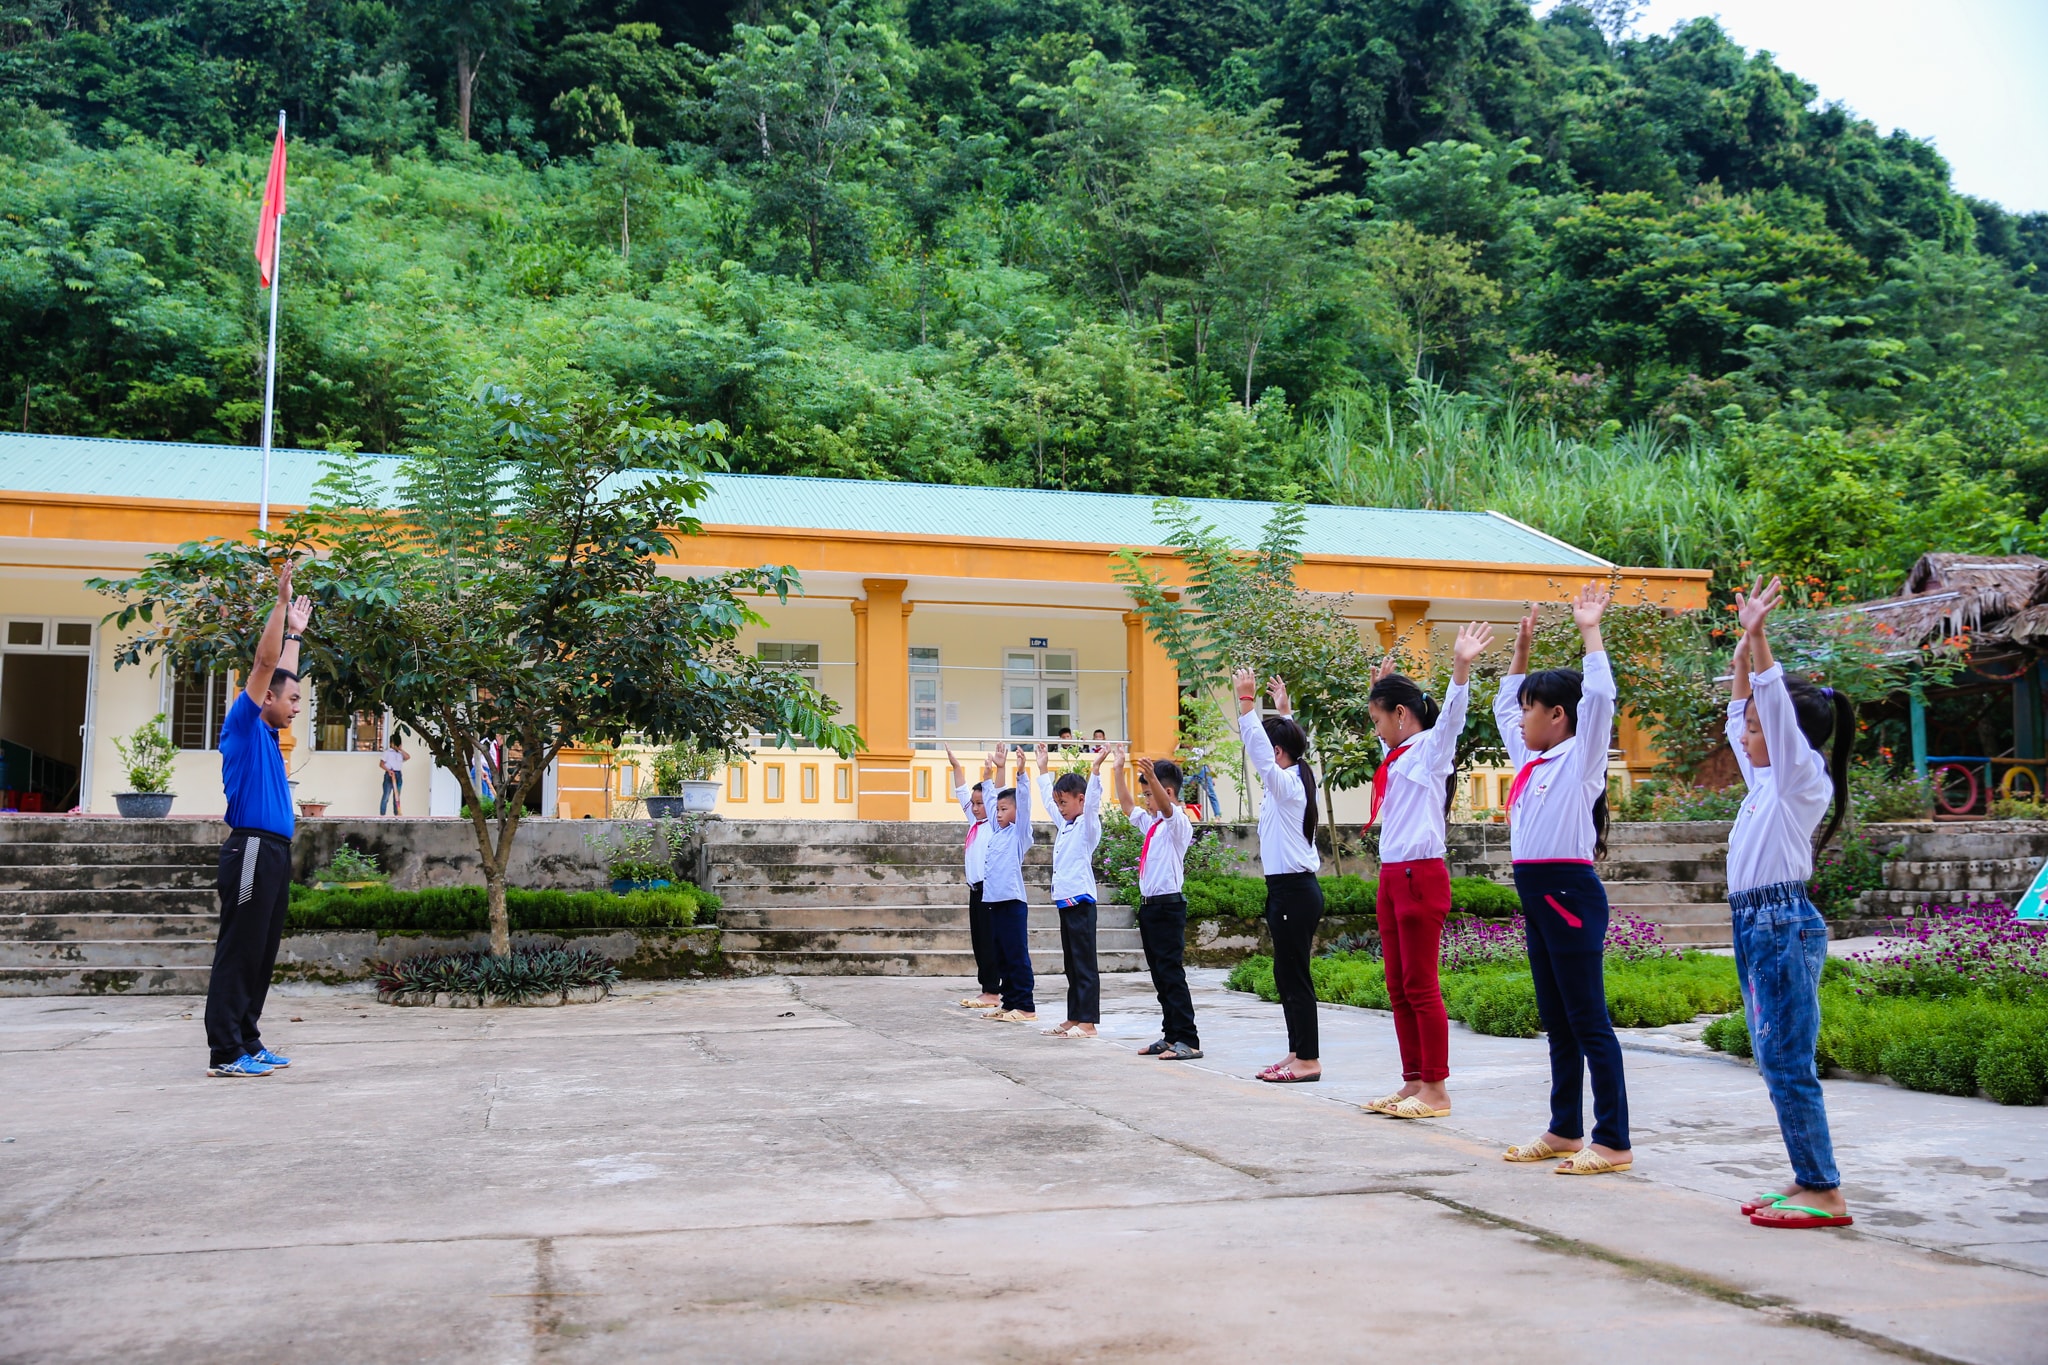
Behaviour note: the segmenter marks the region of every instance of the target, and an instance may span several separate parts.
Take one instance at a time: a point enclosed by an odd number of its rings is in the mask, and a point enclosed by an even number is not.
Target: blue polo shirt
[[[227,807],[226,818],[230,827],[263,830],[289,840],[296,830],[286,769],[275,730],[263,721],[261,709],[244,690],[238,692],[223,721],[219,742]]]

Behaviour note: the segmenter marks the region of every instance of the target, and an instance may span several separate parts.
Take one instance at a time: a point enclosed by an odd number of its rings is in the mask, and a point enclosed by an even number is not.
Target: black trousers
[[[1001,962],[997,947],[990,913],[983,899],[983,883],[975,882],[969,885],[969,922],[971,945],[975,960],[979,989],[983,995],[999,995],[1001,980]]]
[[[1604,886],[1589,864],[1518,862],[1512,868],[1523,908],[1528,952],[1540,1021],[1547,1038],[1552,1074],[1550,1131],[1568,1139],[1583,1136],[1583,1096],[1586,1074],[1590,1071],[1595,1117],[1591,1141],[1618,1151],[1631,1149],[1623,1055],[1608,1012],[1604,988],[1604,944],[1610,911]]]
[[[1199,1049],[1193,1003],[1184,967],[1186,923],[1186,900],[1180,894],[1144,898],[1137,913],[1142,947],[1163,1015],[1163,1036],[1167,1042],[1180,1042]]]
[[[220,924],[206,1001],[205,1020],[210,1065],[224,1064],[262,1049],[258,1023],[264,1006],[286,916],[291,875],[290,842],[266,831],[234,830],[221,847],[217,883],[220,906]]]
[[[1074,905],[1058,909],[1065,976],[1067,980],[1067,1020],[1078,1023],[1100,1023],[1100,988],[1097,951],[1097,903],[1092,900],[1084,900]]]
[[[1034,993],[1035,979],[1029,953],[1028,922],[1028,906],[1024,900],[989,902],[987,908],[1001,971],[999,990],[1003,1009],[1035,1013]]]
[[[1275,985],[1282,1004],[1290,1052],[1301,1060],[1319,1060],[1319,1033],[1316,1001],[1310,967],[1315,935],[1324,909],[1322,890],[1315,873],[1268,874],[1266,920],[1272,940]]]

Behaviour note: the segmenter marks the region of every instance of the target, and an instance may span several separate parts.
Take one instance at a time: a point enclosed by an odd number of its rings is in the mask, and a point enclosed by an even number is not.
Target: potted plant
[[[655,856],[660,839],[660,826],[650,825],[645,827],[623,827],[614,835],[600,833],[585,836],[587,844],[603,853],[611,888],[616,894],[667,887],[674,875],[672,860]]]
[[[345,844],[337,848],[327,864],[314,870],[310,878],[313,888],[319,890],[340,889],[357,890],[381,887],[389,885],[389,874],[381,870],[375,855],[363,853]]]
[[[125,768],[130,790],[113,796],[122,818],[164,818],[169,814],[175,797],[169,790],[176,752],[166,728],[166,716],[160,713],[127,737],[114,739],[115,748]]]
[[[719,784],[710,777],[723,756],[719,752],[702,748],[693,740],[683,740],[670,745],[655,754],[652,761],[653,794],[644,799],[648,814],[657,819],[714,811]]]
[[[303,818],[315,818],[323,816],[330,803],[324,798],[312,797],[303,797],[298,799],[299,812]]]

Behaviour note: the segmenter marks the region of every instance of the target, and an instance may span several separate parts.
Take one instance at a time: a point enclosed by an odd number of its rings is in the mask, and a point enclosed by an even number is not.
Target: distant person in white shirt
[[[1410,679],[1394,671],[1395,655],[1385,659],[1368,694],[1368,712],[1386,752],[1372,778],[1372,807],[1367,824],[1380,823],[1380,868],[1376,906],[1385,975],[1403,1070],[1403,1087],[1363,1107],[1405,1120],[1448,1117],[1448,1021],[1438,975],[1441,933],[1451,907],[1450,876],[1446,859],[1446,821],[1455,780],[1456,744],[1467,718],[1470,664],[1492,643],[1493,626],[1469,622],[1454,641],[1452,679],[1441,707]]]
[[[1263,718],[1258,714],[1256,677],[1250,669],[1238,669],[1232,678],[1240,709],[1239,732],[1245,755],[1262,788],[1258,822],[1260,854],[1267,885],[1266,921],[1272,941],[1275,984],[1281,1003],[1290,1047],[1287,1056],[1258,1073],[1260,1081],[1282,1084],[1319,1082],[1321,1075],[1317,1005],[1310,968],[1314,938],[1325,907],[1318,875],[1321,861],[1315,843],[1319,814],[1315,775],[1305,761],[1308,747],[1306,734],[1293,718],[1285,682],[1272,678],[1267,687],[1277,715]]]
[[[402,798],[403,766],[410,758],[409,752],[402,747],[403,729],[394,731],[387,746],[380,755],[380,768],[382,772],[382,788],[380,796],[380,816],[386,813],[387,803],[392,816],[402,816]]]
[[[981,785],[992,773],[993,763],[985,757],[976,785],[966,784],[962,765],[948,744],[945,749],[950,768],[954,796],[968,822],[963,844],[964,873],[969,892],[968,909],[971,948],[973,952],[980,994],[961,999],[958,1003],[965,1008],[992,1009],[1000,1008],[1000,968],[993,932],[983,894],[983,876],[988,844],[988,820]]]
[[[1781,601],[1782,583],[1778,579],[1735,596],[1743,633],[1735,654],[1726,732],[1748,790],[1729,838],[1728,872],[1735,958],[1755,1059],[1776,1110],[1793,1171],[1792,1183],[1777,1194],[1751,1198],[1743,1208],[1754,1225],[1786,1229],[1850,1226],[1815,1060],[1821,1015],[1819,987],[1827,955],[1828,927],[1807,896],[1817,847],[1824,847],[1839,828],[1848,807],[1849,766],[1855,731],[1854,709],[1838,692],[1789,673],[1773,660],[1766,632],[1768,615]],[[1832,805],[1833,813],[1816,844],[1812,833]]]
[[[1185,968],[1186,903],[1184,895],[1184,860],[1193,837],[1193,828],[1179,798],[1184,777],[1172,760],[1143,758],[1135,760],[1145,808],[1136,809],[1123,756],[1120,751],[1114,775],[1116,797],[1124,814],[1132,819],[1142,836],[1139,869],[1140,904],[1138,918],[1142,946],[1163,1014],[1162,1036],[1140,1052],[1167,1061],[1195,1060],[1202,1056]]]
[[[1059,1037],[1094,1037],[1100,1020],[1100,988],[1097,949],[1097,892],[1092,862],[1101,837],[1101,768],[1108,755],[1106,749],[1096,749],[1088,778],[1069,772],[1053,779],[1047,746],[1040,744],[1037,751],[1039,796],[1055,832],[1051,891],[1059,920],[1067,996],[1067,1016],[1061,1024],[1043,1032]]]
[[[1593,864],[1605,854],[1607,757],[1618,693],[1599,625],[1610,598],[1607,588],[1589,582],[1571,605],[1584,645],[1583,669],[1527,670],[1539,611],[1533,602],[1518,629],[1512,668],[1495,699],[1495,721],[1516,770],[1507,802],[1514,879],[1521,904],[1539,1018],[1546,1034],[1551,1065],[1550,1126],[1535,1142],[1508,1147],[1504,1159],[1523,1163],[1564,1156],[1557,1173],[1591,1176],[1628,1170],[1632,1164],[1622,1052],[1608,1013],[1604,988],[1604,943],[1609,920],[1608,899]],[[1582,1119],[1586,1072],[1591,1071],[1595,1119],[1589,1145]]]

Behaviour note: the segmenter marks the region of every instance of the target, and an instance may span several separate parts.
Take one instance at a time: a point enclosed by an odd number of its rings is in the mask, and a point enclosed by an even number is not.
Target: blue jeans
[[[1754,1054],[1776,1112],[1797,1183],[1810,1191],[1833,1190],[1840,1185],[1816,1063],[1816,1049],[1820,1018],[1819,988],[1829,935],[1824,921],[1809,901],[1803,884],[1794,882],[1763,887],[1731,895],[1735,960]]]
[[[1549,1131],[1567,1139],[1584,1136],[1583,1093],[1589,1071],[1594,1100],[1592,1142],[1616,1151],[1631,1149],[1623,1055],[1608,1013],[1604,989],[1604,940],[1610,916],[1604,887],[1589,864],[1516,861],[1512,871],[1523,909],[1528,951],[1539,1018],[1546,1036],[1552,1073]]]
[[[1200,791],[1205,794],[1204,815],[1207,820],[1217,820],[1221,818],[1217,792],[1210,770],[1205,766],[1196,771],[1194,778]]]
[[[402,792],[402,775],[386,770],[382,775],[379,812],[380,816],[384,815],[388,807],[395,810],[400,803]]]

